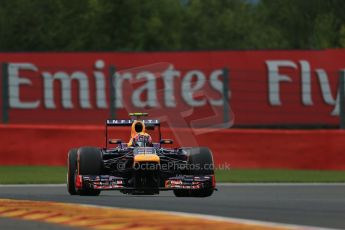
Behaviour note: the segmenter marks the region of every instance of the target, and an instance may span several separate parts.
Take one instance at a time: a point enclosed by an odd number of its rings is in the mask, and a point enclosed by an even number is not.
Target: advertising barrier
[[[217,51],[183,52],[97,52],[56,53],[52,52],[40,53],[0,53],[0,62],[4,63],[2,67],[1,96],[2,119],[4,123],[45,124],[102,124],[106,118],[125,118],[128,112],[135,111],[150,112],[156,118],[164,119],[168,126],[190,127],[207,127],[215,124],[225,127],[233,126],[282,125],[319,125],[338,126],[340,109],[339,86],[339,75],[345,67],[345,50],[340,49],[332,50],[304,51]]]
[[[345,127],[344,90],[345,49],[311,51],[220,51],[178,52],[90,52],[0,53],[1,72],[0,93],[1,120],[3,124],[0,129],[0,165],[65,165],[68,148],[85,145],[94,146],[105,145],[103,125],[106,119],[128,119],[128,112],[149,112],[149,119],[159,119],[162,125],[163,134],[175,140],[177,145],[186,146],[209,146],[214,153],[216,164],[229,163],[233,168],[345,169],[342,139],[345,135],[342,130],[240,130],[232,127],[247,127],[316,126],[339,127],[340,113]],[[128,138],[128,130],[118,128],[115,134]]]

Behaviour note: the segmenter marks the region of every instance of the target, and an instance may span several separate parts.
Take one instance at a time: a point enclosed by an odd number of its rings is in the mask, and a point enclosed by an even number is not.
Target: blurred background
[[[196,128],[210,126],[215,123],[226,123],[225,127],[308,128],[336,128],[340,126],[339,115],[342,111],[339,101],[341,71],[344,67],[342,60],[345,54],[341,48],[345,46],[345,29],[344,2],[340,0],[276,0],[217,0],[206,1],[192,0],[110,1],[100,0],[78,1],[56,0],[41,1],[3,0],[0,6],[0,59],[2,63],[2,96],[1,105],[3,123],[83,123],[102,124],[107,117],[124,117],[129,110],[142,110],[156,108],[156,115],[179,114],[185,110],[193,110],[184,115],[182,121],[171,121],[170,126],[190,126],[191,120],[213,117],[202,124],[195,124]],[[131,86],[133,91],[143,86],[134,96],[127,88]],[[195,92],[192,96],[182,92],[189,89]],[[150,72],[151,76],[138,76],[143,72]],[[16,63],[29,64],[29,66],[16,66]],[[116,77],[111,82],[111,76],[117,73]]]
[[[80,203],[118,207],[176,211],[323,227],[345,228],[344,216],[345,148],[345,0],[29,0],[0,0],[0,198]],[[213,153],[218,191],[211,198],[177,199],[171,195],[138,197],[121,195],[115,192],[96,198],[69,196],[65,188],[67,154],[70,149],[82,146],[105,146],[105,119],[129,119],[128,112],[149,112],[149,119],[161,120],[163,138],[172,138],[175,143],[169,147],[208,146]],[[32,208],[45,205],[34,205],[25,209],[31,217],[17,210],[22,205],[0,199],[1,209],[0,217],[13,216],[42,220],[53,213],[43,213],[44,217]],[[70,221],[62,220],[67,225],[80,227],[80,221],[94,227],[93,219],[73,214]],[[130,128],[112,128],[110,138],[120,138],[126,142],[130,137]],[[8,227],[9,219],[0,218],[0,228],[19,229],[27,228],[27,222],[14,221],[15,227]],[[149,227],[163,221],[147,219]],[[135,216],[135,223],[128,227],[142,227]],[[178,220],[180,225],[171,224],[165,228],[182,226],[183,222]],[[7,203],[10,214],[3,211]],[[111,215],[111,222],[119,221]]]
[[[320,170],[345,170],[342,139],[345,126],[344,80],[345,58],[345,2],[341,0],[177,0],[128,0],[124,1],[90,0],[81,1],[73,0],[1,0],[0,5],[0,41],[1,85],[0,105],[1,111],[1,165],[65,165],[66,154],[69,148],[81,145],[93,145],[100,146],[104,144],[103,126],[106,119],[127,119],[129,112],[148,112],[151,118],[161,120],[165,135],[174,138],[176,146],[208,146],[213,150],[217,164],[229,163],[233,168]],[[59,144],[50,150],[51,158],[44,157],[44,150],[53,142]],[[118,135],[127,136],[126,131],[117,131]],[[25,144],[17,144],[18,139],[25,139]]]
[[[289,49],[310,50],[332,48],[341,48],[345,46],[345,29],[344,2],[340,0],[302,0],[212,0],[208,1],[196,0],[156,0],[140,1],[136,0],[118,1],[96,0],[79,1],[75,0],[49,0],[45,1],[35,0],[31,1],[15,0],[10,1],[2,0],[1,5],[1,12],[0,51],[5,52],[32,51],[169,51],[192,50],[226,50]]]

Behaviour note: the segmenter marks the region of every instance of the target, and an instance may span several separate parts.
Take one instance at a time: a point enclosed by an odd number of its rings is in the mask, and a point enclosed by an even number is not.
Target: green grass
[[[66,167],[60,167],[56,166],[52,167],[48,166],[0,166],[0,184],[33,184],[66,183],[66,175],[67,171]]]
[[[216,170],[216,182],[233,182],[237,183],[242,182],[316,182],[345,182],[345,171],[325,171],[303,170],[269,170],[235,169],[231,170]],[[65,167],[34,166],[0,166],[0,184],[33,184],[56,183],[65,183],[66,179],[66,173],[67,171]]]

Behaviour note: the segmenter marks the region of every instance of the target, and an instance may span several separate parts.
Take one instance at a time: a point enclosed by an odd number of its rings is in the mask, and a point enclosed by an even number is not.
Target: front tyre
[[[77,149],[75,148],[73,149],[72,149],[68,152],[67,167],[68,170],[67,175],[67,189],[70,195],[76,195],[78,194],[75,187],[75,173],[77,169]]]
[[[187,189],[183,190],[185,189],[182,189],[178,190],[173,190],[174,195],[177,197],[190,197],[191,193],[190,195],[190,190],[185,190]]]
[[[79,175],[101,175],[102,171],[102,155],[101,151],[97,148],[93,147],[82,147],[78,149],[79,161]],[[79,193],[80,195],[89,196],[97,196],[99,195],[101,191],[90,188],[84,187],[84,185],[80,191],[79,189]]]
[[[192,148],[184,149],[187,153],[188,157],[188,164],[190,167],[188,174],[196,176],[214,176],[214,166],[213,157],[212,153],[209,148],[205,147],[196,147]],[[174,190],[175,197],[207,197],[213,194],[214,189],[211,184],[209,187],[197,190]]]

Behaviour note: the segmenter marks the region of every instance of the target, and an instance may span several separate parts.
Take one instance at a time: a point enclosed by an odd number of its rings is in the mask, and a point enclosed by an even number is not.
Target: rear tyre
[[[190,167],[188,174],[198,176],[205,176],[214,175],[214,165],[212,153],[207,147],[197,147],[193,148],[185,149],[186,152],[187,150],[188,158],[188,164]],[[211,186],[208,188],[206,188],[198,190],[174,190],[174,193],[176,197],[207,197],[212,195],[214,190],[215,189]]]
[[[73,149],[72,149],[68,152],[67,167],[68,170],[67,175],[67,189],[70,195],[76,195],[78,194],[75,188],[75,173],[77,169],[77,149],[75,148]]]
[[[100,150],[96,148],[92,147],[82,147],[78,149],[79,159],[79,175],[101,175],[102,171],[102,154]],[[99,195],[101,191],[90,188],[83,187],[79,192],[80,195],[89,196],[97,196]]]

